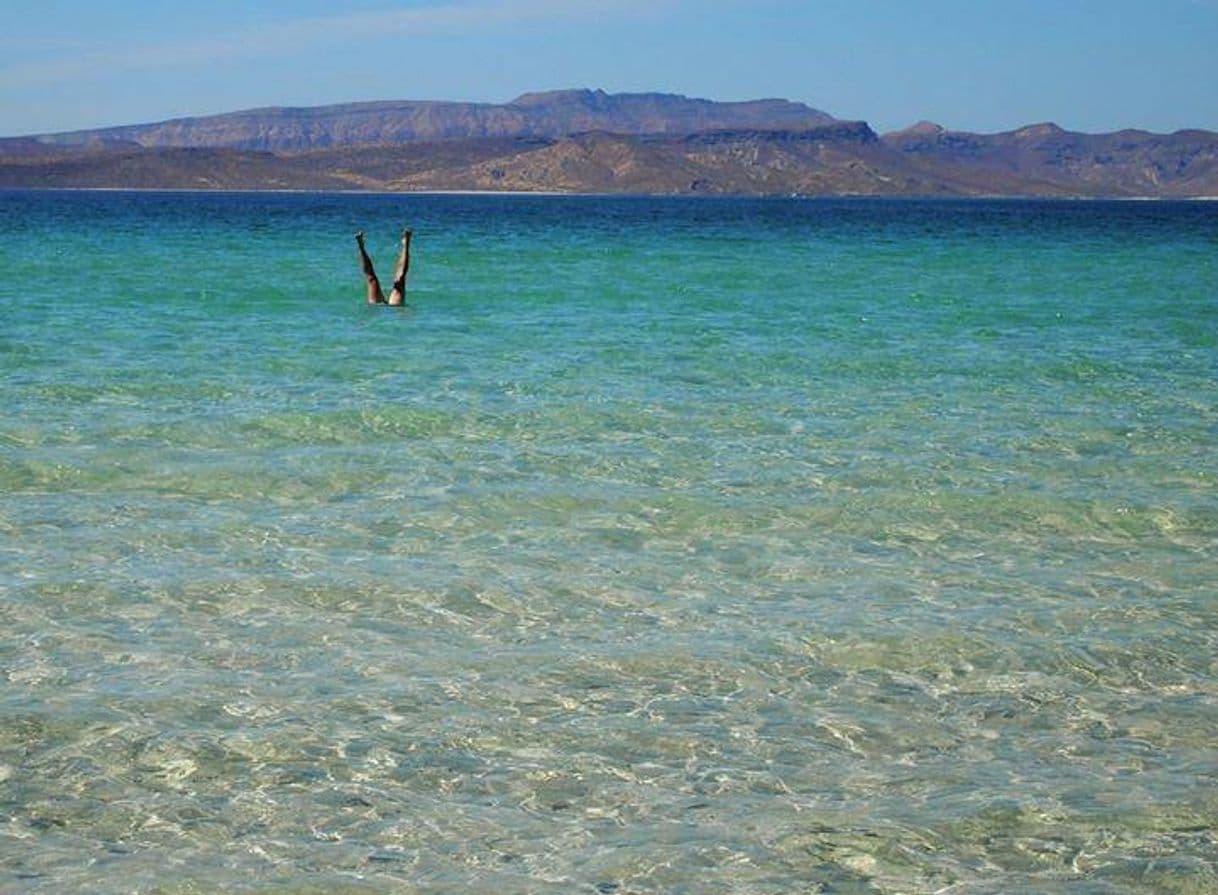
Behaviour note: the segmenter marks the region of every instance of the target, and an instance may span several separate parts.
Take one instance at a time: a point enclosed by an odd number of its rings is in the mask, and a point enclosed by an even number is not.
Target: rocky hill
[[[1218,196],[1218,133],[1190,129],[1163,136],[1133,129],[1107,134],[1086,134],[1066,131],[1051,123],[1031,125],[1014,131],[990,135],[953,132],[925,121],[908,130],[884,136],[884,142],[913,162],[916,168],[983,192],[997,184],[1021,182],[1033,194],[1058,192],[1073,195],[1096,196]]]
[[[0,187],[76,187],[410,191],[485,190],[675,194],[952,196],[1167,197],[1218,197],[1218,134],[1199,130],[1157,135],[1135,130],[1101,135],[1070,133],[1048,123],[994,135],[953,132],[928,122],[881,137],[863,122],[840,121],[809,107],[780,100],[724,104],[660,94],[607,95],[597,90],[530,94],[501,106],[443,103],[380,103],[293,110],[268,110],[72,134],[0,140]]]
[[[552,137],[597,130],[626,134],[681,133],[730,128],[803,128],[833,121],[830,115],[801,104],[778,99],[743,102],[719,102],[658,93],[611,95],[599,90],[566,90],[522,95],[506,105],[424,101],[374,102],[303,108],[266,108],[220,115],[36,137],[39,143],[58,146],[78,146],[114,142],[130,142],[146,147],[196,147],[283,151],[301,151],[353,145],[370,145],[471,138]]]

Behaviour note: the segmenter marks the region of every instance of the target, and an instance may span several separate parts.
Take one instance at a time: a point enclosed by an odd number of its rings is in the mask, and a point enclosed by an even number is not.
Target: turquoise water
[[[1218,892],[1218,204],[682,200],[528,197],[0,193],[0,889],[6,893],[791,893]],[[386,282],[402,225],[417,231],[406,310],[366,307],[351,234],[361,228]]]

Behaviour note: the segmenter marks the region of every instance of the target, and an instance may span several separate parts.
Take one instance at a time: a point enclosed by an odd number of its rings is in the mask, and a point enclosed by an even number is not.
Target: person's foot
[[[401,237],[403,242],[408,242],[412,238],[413,232],[411,229],[407,228],[402,231]]]
[[[365,233],[362,231],[358,231],[355,235],[356,241],[362,245],[364,241],[365,237]]]

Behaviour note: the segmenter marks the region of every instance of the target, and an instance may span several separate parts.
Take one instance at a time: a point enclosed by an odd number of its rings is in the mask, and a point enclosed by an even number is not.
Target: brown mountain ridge
[[[63,134],[0,139],[0,187],[349,190],[391,191],[474,190],[671,194],[1148,197],[1218,197],[1218,134],[1197,129],[1162,135],[1133,130],[1101,135],[1070,132],[1048,123],[990,135],[949,131],[928,121],[881,137],[864,122],[841,121],[803,104],[776,99],[726,103],[666,94],[611,94],[587,89],[527,94],[503,105],[425,101],[365,103],[297,109],[267,109]]]
[[[392,144],[457,139],[519,137],[560,137],[574,133],[601,130],[627,134],[680,133],[743,127],[799,129],[834,121],[830,115],[802,104],[776,99],[735,102],[719,102],[660,93],[608,94],[603,91],[582,89],[525,94],[505,104],[428,101],[367,102],[303,108],[265,108],[218,115],[36,137],[43,144],[68,147],[111,142],[132,142],[148,148],[169,147],[196,147],[278,151],[303,151],[351,145]]]

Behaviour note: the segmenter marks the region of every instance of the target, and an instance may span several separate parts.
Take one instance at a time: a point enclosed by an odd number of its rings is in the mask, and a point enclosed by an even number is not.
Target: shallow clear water
[[[0,891],[19,893],[591,892],[786,893],[1212,892],[1218,889],[1218,204],[1184,204],[0,193]],[[351,233],[362,228],[386,281],[401,225],[417,229],[407,310],[365,307]]]

